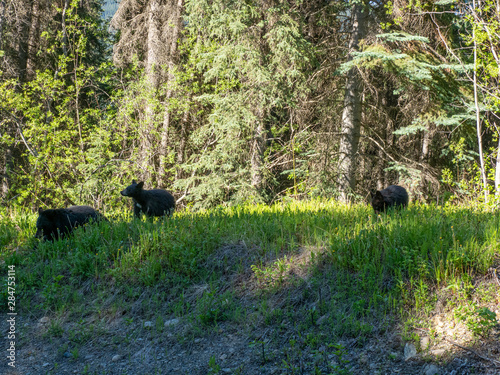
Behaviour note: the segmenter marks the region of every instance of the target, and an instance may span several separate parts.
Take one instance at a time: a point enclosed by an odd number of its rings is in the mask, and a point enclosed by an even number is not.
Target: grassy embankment
[[[8,265],[16,265],[18,313],[39,317],[49,314],[84,321],[93,315],[104,316],[121,310],[128,319],[134,319],[130,305],[141,299],[141,309],[134,308],[133,314],[154,322],[160,332],[163,328],[163,320],[173,317],[182,318],[191,326],[179,339],[212,331],[223,321],[247,328],[291,322],[311,351],[325,344],[341,357],[341,348],[334,344],[343,337],[354,337],[361,342],[376,333],[399,326],[405,340],[419,341],[411,327],[426,327],[426,320],[442,293],[446,293],[447,305],[477,335],[485,335],[496,320],[483,306],[500,302],[495,284],[483,286],[474,282],[498,262],[500,213],[464,207],[438,207],[412,205],[405,211],[375,216],[370,206],[358,205],[347,207],[332,201],[317,200],[267,206],[224,208],[197,213],[178,212],[169,220],[137,221],[123,215],[109,216],[111,222],[79,229],[69,239],[35,245],[34,235],[36,215],[16,209],[0,212],[0,273],[5,281]],[[58,335],[67,334],[72,341],[83,343],[96,333],[92,324],[85,324],[80,331],[68,332],[53,319],[49,334]],[[1,287],[2,311],[6,306],[7,288]],[[255,339],[265,361],[264,344]],[[292,353],[294,341],[285,344]]]

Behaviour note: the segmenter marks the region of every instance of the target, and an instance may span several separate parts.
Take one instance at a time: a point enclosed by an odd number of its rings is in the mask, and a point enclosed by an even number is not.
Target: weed
[[[212,355],[209,360],[208,366],[209,370],[208,369],[208,374],[212,375],[219,374],[221,370],[221,369],[220,365],[216,363],[216,359],[214,355]]]
[[[267,360],[265,348],[265,342],[262,340],[254,340],[250,342],[249,347],[258,349],[259,354],[260,352],[261,359],[261,363],[264,364],[268,361]]]
[[[459,306],[455,311],[455,315],[456,319],[464,323],[474,336],[479,337],[487,337],[490,335],[491,331],[498,323],[496,317],[496,313],[492,311],[485,307],[479,307],[474,304],[469,306]]]

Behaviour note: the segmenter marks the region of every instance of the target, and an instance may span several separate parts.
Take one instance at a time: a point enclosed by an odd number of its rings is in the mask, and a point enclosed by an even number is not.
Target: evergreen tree
[[[306,81],[314,60],[313,47],[303,34],[304,22],[298,3],[291,1],[257,1],[233,2],[217,1],[186,1],[187,23],[186,31],[193,44],[190,48],[188,65],[198,70],[202,75],[203,82],[211,87],[193,99],[202,103],[207,112],[202,123],[191,135],[191,141],[195,148],[185,168],[191,172],[191,177],[177,181],[176,186],[184,190],[189,189],[191,199],[201,205],[211,205],[229,201],[262,200],[271,190],[274,176],[270,175],[272,160],[285,136],[290,136],[292,124],[291,114],[293,109],[307,93]]]

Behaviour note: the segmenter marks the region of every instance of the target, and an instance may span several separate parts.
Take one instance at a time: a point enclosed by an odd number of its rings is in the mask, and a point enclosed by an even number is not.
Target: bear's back
[[[37,231],[35,237],[39,238],[42,237],[45,239],[54,239],[69,233],[76,227],[86,224],[91,220],[96,221],[100,219],[105,219],[102,215],[93,208],[89,206],[72,206],[67,208],[55,209],[39,210],[39,216],[36,223]]]
[[[390,185],[385,189],[381,190],[381,192],[384,197],[389,199],[391,205],[400,205],[404,206],[408,205],[409,197],[407,192],[406,189],[400,186],[396,185]]]
[[[172,194],[165,190],[161,189],[153,189],[151,190],[143,190],[142,196],[144,204],[147,207],[142,207],[142,211],[149,216],[157,216],[170,215],[175,209],[175,200]]]

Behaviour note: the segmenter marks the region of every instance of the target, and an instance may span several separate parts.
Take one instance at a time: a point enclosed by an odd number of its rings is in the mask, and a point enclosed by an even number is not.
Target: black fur
[[[376,193],[371,192],[372,202],[371,201],[372,206],[376,213],[382,212],[391,207],[398,208],[405,208],[408,204],[409,198],[407,192],[403,187],[395,185],[390,185],[385,189],[374,192]]]
[[[39,216],[36,223],[37,229],[35,237],[50,241],[56,239],[61,238],[70,233],[75,228],[91,221],[106,220],[103,215],[98,212],[90,206],[72,206],[65,209],[46,209],[48,210],[39,209]]]
[[[134,204],[134,215],[138,218],[140,218],[142,213],[149,217],[158,216],[170,216],[175,210],[175,199],[168,191],[160,189],[144,190],[143,187],[144,183],[139,181],[138,185],[134,179],[131,185],[122,191],[121,192],[122,196],[132,197]]]

